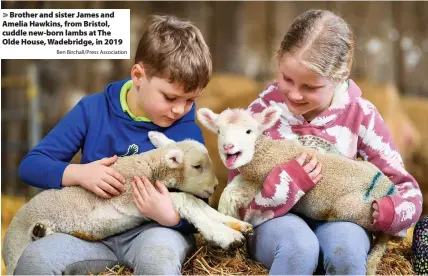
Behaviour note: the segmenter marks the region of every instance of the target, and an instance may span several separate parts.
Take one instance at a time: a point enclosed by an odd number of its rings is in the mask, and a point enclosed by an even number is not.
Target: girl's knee
[[[325,254],[324,263],[324,267],[327,275],[331,275],[338,274],[342,275],[357,274],[366,274],[367,253],[364,247],[360,246],[354,246],[350,244],[346,244],[344,245],[335,247],[333,251]]]
[[[318,262],[319,250],[319,244],[318,240],[314,234],[313,236],[289,237],[285,236],[285,239],[282,239],[276,249],[276,256],[281,257],[279,256],[285,257],[286,255],[288,259],[298,259],[305,258],[309,260],[313,260],[314,262]]]

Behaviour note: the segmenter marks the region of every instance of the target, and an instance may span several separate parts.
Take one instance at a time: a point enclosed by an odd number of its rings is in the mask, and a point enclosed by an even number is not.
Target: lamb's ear
[[[270,128],[275,125],[275,123],[279,120],[282,111],[280,107],[272,106],[274,107],[269,107],[265,109],[261,112],[257,114],[254,114],[254,116],[259,122],[259,128],[262,132]]]
[[[162,133],[161,132],[153,131],[149,131],[148,134],[148,136],[152,144],[157,148],[173,143],[175,143],[175,141],[170,139]]]
[[[176,149],[172,149],[168,151],[165,156],[167,166],[170,168],[176,168],[180,166],[183,162],[184,157],[184,153],[182,150]]]
[[[197,112],[197,117],[198,119],[202,124],[204,126],[209,130],[215,133],[217,133],[216,119],[217,119],[219,115],[215,113],[211,110],[207,108],[200,108]]]

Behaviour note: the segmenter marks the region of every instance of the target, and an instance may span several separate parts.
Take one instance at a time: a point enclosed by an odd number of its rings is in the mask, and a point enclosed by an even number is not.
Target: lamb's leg
[[[33,227],[31,232],[31,236],[33,241],[37,240],[46,236],[54,233],[50,227],[49,227],[44,223],[36,223]]]
[[[219,200],[218,211],[223,214],[233,217],[240,220],[239,208],[243,207],[249,204],[253,198],[258,194],[260,186],[254,183],[244,180],[241,175],[238,175],[229,183],[223,191]]]
[[[196,227],[207,241],[219,246],[224,249],[239,247],[243,245],[244,237],[240,232],[228,227],[223,224],[216,221],[207,216],[203,210],[207,204],[194,196],[183,192],[177,193],[170,193],[174,206],[181,217],[186,219]]]
[[[19,259],[27,246],[32,242],[30,233],[32,224],[31,219],[32,217],[27,215],[28,207],[24,205],[23,209],[20,209],[14,217],[9,225],[7,230],[5,233],[4,240],[2,246],[2,257],[3,257],[7,272],[5,273],[12,276],[17,265]]]
[[[248,237],[254,235],[254,231],[252,226],[251,224],[223,214],[214,209],[208,205],[202,207],[203,212],[210,218],[214,220],[224,224],[233,229],[239,231]]]

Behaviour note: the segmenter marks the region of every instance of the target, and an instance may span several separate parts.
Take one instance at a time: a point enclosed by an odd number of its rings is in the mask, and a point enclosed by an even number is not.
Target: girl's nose
[[[294,89],[290,89],[288,95],[289,99],[293,100],[294,101],[299,101],[303,99],[303,95],[296,89],[292,88]]]

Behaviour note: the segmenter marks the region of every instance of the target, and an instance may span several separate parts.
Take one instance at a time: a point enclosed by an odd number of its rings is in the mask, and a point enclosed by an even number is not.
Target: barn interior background
[[[214,75],[203,95],[197,102],[198,107],[206,106],[218,112],[230,107],[246,107],[257,95],[265,84],[274,78],[276,64],[272,57],[289,25],[297,15],[309,9],[328,9],[338,12],[351,24],[357,39],[355,58],[351,77],[361,86],[365,97],[375,104],[387,123],[405,161],[406,167],[417,179],[428,203],[428,179],[422,175],[428,167],[428,120],[426,116],[428,105],[428,31],[425,21],[428,16],[428,2],[216,2],[153,2],[139,1],[127,2],[77,1],[73,2],[57,1],[2,1],[2,8],[23,8],[48,9],[125,8],[131,10],[131,60],[2,60],[1,114],[2,118],[1,176],[2,208],[2,232],[16,210],[16,204],[22,204],[39,191],[23,183],[18,176],[18,167],[23,157],[58,121],[84,95],[101,92],[107,83],[129,76],[134,53],[143,24],[150,14],[172,14],[195,23],[201,30],[210,48],[213,57]],[[214,136],[203,128],[207,144],[215,163],[215,167],[223,189],[226,179],[226,173],[218,158]],[[218,188],[210,203],[215,207],[222,189]],[[79,162],[78,154],[72,162]]]

